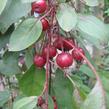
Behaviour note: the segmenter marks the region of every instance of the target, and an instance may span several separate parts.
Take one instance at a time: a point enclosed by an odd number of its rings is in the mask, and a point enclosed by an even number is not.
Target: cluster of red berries
[[[84,55],[85,55],[84,50],[82,48],[78,47],[76,47],[75,42],[74,39],[66,38],[64,38],[64,41],[62,36],[58,36],[58,39],[56,36],[54,43],[53,41],[53,45],[50,45],[49,48],[49,58],[51,59],[56,56],[56,62],[58,66],[62,68],[66,68],[72,65],[73,61],[74,60],[78,61],[82,61],[83,59],[83,58],[80,54],[80,53]],[[43,67],[45,65],[46,61],[47,54],[48,50],[48,45],[46,46],[44,46],[42,52],[42,54],[40,55],[36,54],[34,58],[34,64],[38,67]],[[59,54],[57,53],[57,49],[63,50],[62,49],[63,46],[64,51],[63,51]],[[71,54],[67,51],[72,50],[72,53]],[[73,46],[77,48],[75,49],[77,49],[76,51],[73,47]]]
[[[54,44],[50,44],[49,47],[49,59],[51,59],[56,56],[56,62],[58,66],[62,68],[66,68],[72,65],[72,64],[75,58],[76,61],[82,61],[83,59],[83,58],[80,54],[80,53],[84,55],[85,55],[85,54],[82,48],[78,47],[76,47],[75,42],[74,39],[66,38],[62,38],[64,37],[58,35],[52,39],[54,39],[54,41],[52,43]],[[47,45],[45,46],[44,46],[41,54],[40,55],[38,54],[35,55],[34,60],[34,64],[38,67],[42,68],[45,65],[48,52],[48,45]],[[37,1],[32,3],[32,11],[37,13],[40,14],[44,13],[45,12],[47,8],[47,4],[45,0],[37,0]],[[50,26],[48,22],[47,18],[42,18],[44,19],[41,19],[43,30],[43,31],[47,30]],[[59,49],[63,51],[59,54],[57,53],[57,49]],[[72,52],[70,55],[69,50],[72,50]],[[77,48],[75,50],[74,47],[75,47]]]
[[[62,68],[66,68],[72,65],[74,59],[75,60],[80,62],[84,59],[83,58],[80,54],[80,53],[84,55],[85,55],[85,53],[83,49],[79,47],[76,47],[76,45],[74,39],[68,38],[64,38],[61,36],[60,36],[54,41],[54,45],[59,49],[61,49],[63,46],[64,51],[63,51],[59,54],[57,55],[56,60],[57,65]],[[72,50],[72,52],[70,55],[69,50]]]
[[[35,12],[39,14],[41,14],[45,12],[47,8],[47,4],[45,0],[37,0],[37,1],[32,3],[32,12],[34,13]],[[42,19],[41,19],[43,30],[44,31],[48,29],[49,27],[49,23],[47,19],[48,18],[44,18]]]
[[[74,39],[70,38],[65,38],[62,36],[58,35],[54,35],[54,32],[51,37],[49,45],[48,43],[43,45],[43,47],[41,49],[41,54],[37,53],[35,54],[34,58],[34,62],[35,66],[40,68],[44,67],[48,58],[49,58],[49,60],[55,59],[56,60],[56,64],[57,64],[59,68],[63,68],[64,69],[69,67],[73,64],[74,60],[81,62],[83,60],[83,56],[82,58],[81,54],[84,55],[85,55],[84,50],[81,48],[76,45],[78,44],[76,44]],[[32,3],[32,12],[38,13],[40,15],[44,13],[45,11],[46,13],[47,8],[47,4],[45,0],[37,0],[37,1]],[[44,18],[42,19],[41,19],[43,30],[44,31],[48,29],[49,29],[50,25],[47,19],[48,18]],[[45,101],[41,95],[38,99],[38,101],[37,106],[41,107],[44,106],[45,102]],[[54,109],[58,109],[57,103],[56,101],[56,97],[54,96],[52,97],[54,104]],[[62,51],[60,52],[62,53],[58,53],[58,50]],[[71,50],[71,54],[70,52]]]

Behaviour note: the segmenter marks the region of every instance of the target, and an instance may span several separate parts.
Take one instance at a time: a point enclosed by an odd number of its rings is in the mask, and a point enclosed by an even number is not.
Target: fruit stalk
[[[47,49],[48,49],[46,57],[47,61],[46,59],[46,99],[47,109],[48,109],[48,95],[51,89],[50,88],[50,84],[51,80],[50,82],[51,73],[50,66],[51,66],[49,62],[50,54],[49,55],[50,51],[51,37],[52,36],[51,32],[51,28],[49,28],[47,31],[48,40]],[[55,8],[51,8],[50,10],[51,10],[50,12],[52,12],[51,15],[51,19],[50,18],[51,22],[51,26],[52,28],[53,23],[53,19],[54,17],[52,15],[54,14],[53,11],[51,11]]]
[[[46,85],[45,83],[46,87],[46,94],[45,92],[46,96],[46,102],[45,100],[47,107],[47,109],[48,109],[48,97],[49,85],[49,43],[47,47],[48,49],[48,50],[46,58],[47,59],[46,62]]]

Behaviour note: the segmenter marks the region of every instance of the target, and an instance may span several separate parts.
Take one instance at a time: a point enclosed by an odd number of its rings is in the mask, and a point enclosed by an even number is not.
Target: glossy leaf
[[[81,109],[106,109],[105,104],[105,99],[103,94],[102,89],[99,83],[100,82],[96,82],[95,86],[94,87],[90,93],[87,97],[85,101],[84,102],[83,107],[82,105]]]
[[[107,87],[109,83],[109,78],[107,78],[103,76],[101,77],[102,83],[103,85],[105,90],[108,92],[109,92],[109,87]]]
[[[7,2],[7,0],[0,0],[0,14],[1,14],[5,7]]]
[[[86,96],[85,95],[79,88],[75,88],[77,89],[74,89],[73,94],[73,100],[75,101],[73,101],[75,105],[75,108],[80,109],[81,106]]]
[[[84,92],[85,97],[87,94],[88,93],[90,92],[90,88],[84,84],[83,85],[82,77],[76,75],[72,75],[71,78],[74,82],[78,88],[78,90]],[[82,73],[81,71],[80,73]],[[77,73],[78,73],[78,72],[77,71]]]
[[[2,60],[0,60],[0,73],[1,73],[7,76],[11,76],[15,74],[21,73],[21,70],[19,69],[18,62],[18,57],[19,57],[18,53],[6,52],[8,53],[4,53],[6,54],[4,55]]]
[[[74,105],[73,107],[73,100],[72,96],[73,90],[73,86],[71,82],[65,77],[64,78],[64,73],[62,71],[58,70],[56,72],[56,76],[53,81],[53,87],[54,95],[56,96],[57,100],[57,104],[59,109],[73,109]]]
[[[77,23],[78,19],[77,15],[75,11],[72,7],[67,4],[63,3],[61,3],[59,8],[57,12],[57,16],[56,14],[58,22],[60,26],[63,30],[68,31],[66,32],[70,31],[75,28],[75,27]]]
[[[106,93],[105,92],[106,98],[106,103],[107,109],[109,109],[109,102],[108,104],[109,100],[109,86],[108,88],[109,82],[109,72],[107,71],[100,70],[99,73],[100,77],[102,81],[103,87]]]
[[[0,91],[0,107],[4,105],[9,99],[10,96],[10,92],[8,91]]]
[[[99,5],[99,1],[98,3],[99,0],[84,0],[85,4],[89,6],[98,6]]]
[[[65,3],[67,1],[65,0],[58,0],[59,3]]]
[[[80,16],[80,19],[78,25],[78,29],[82,34],[82,36],[93,44],[93,43],[99,48],[100,43],[105,42],[106,42],[108,38],[107,34],[108,35],[107,27],[106,26],[102,21],[97,18],[93,16],[89,15],[90,16]]]
[[[34,109],[34,108],[36,105],[37,101],[37,97],[36,96],[32,96],[30,97],[25,97],[15,102],[14,101],[13,109]],[[36,108],[35,107],[35,109],[36,109]]]
[[[21,0],[23,4],[24,3],[31,3],[39,0]]]
[[[107,92],[106,95],[106,103],[107,109],[109,109],[109,102],[108,104],[109,100],[109,92]]]
[[[8,30],[7,30],[5,34],[0,34],[0,49],[5,48],[3,47],[7,47],[5,46],[9,44],[9,40],[12,33],[14,29],[14,26],[12,24]]]
[[[20,24],[12,34],[10,39],[9,46],[9,51],[19,51],[27,48],[37,41],[41,34],[42,30],[42,25],[40,21],[35,21],[37,20],[33,18],[29,18],[27,19]]]
[[[3,49],[1,48],[6,47],[6,44],[9,43],[10,34],[3,34],[5,35],[0,35],[0,49]]]
[[[27,50],[26,49],[25,60],[25,61],[27,68],[30,68],[33,64],[33,49],[31,48]]]
[[[21,91],[25,94],[29,96],[31,96],[40,95],[43,90],[45,81],[45,69],[41,68],[43,69],[37,68],[36,68],[33,64],[27,72],[25,72],[25,73],[19,82]]]
[[[48,102],[48,109],[54,109],[54,104],[52,99],[49,95]]]
[[[10,26],[12,24],[16,22],[17,20],[18,22],[20,18],[27,15],[29,11],[30,13],[31,9],[31,4],[24,4],[19,0],[8,0],[6,7],[6,8],[3,12],[0,17],[0,30],[2,33],[6,32],[6,31]],[[2,0],[0,1],[4,1],[6,0]]]
[[[90,68],[86,65],[82,65],[80,68],[80,72],[81,71],[90,77],[95,78],[95,76]]]

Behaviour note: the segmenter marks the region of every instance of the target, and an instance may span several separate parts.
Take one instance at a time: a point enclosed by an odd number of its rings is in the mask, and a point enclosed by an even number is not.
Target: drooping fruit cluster
[[[44,67],[44,66],[46,62],[47,54],[49,55],[49,59],[51,59],[55,57],[56,55],[56,61],[57,65],[61,68],[67,68],[72,65],[74,60],[79,61],[77,62],[81,62],[83,60],[83,56],[82,58],[81,54],[84,55],[85,55],[84,50],[81,48],[76,46],[74,39],[68,38],[64,38],[63,40],[62,35],[60,38],[60,35],[57,39],[56,37],[54,41],[53,40],[53,45],[49,45],[49,49],[48,46],[48,44],[44,45],[43,50],[42,48],[42,53],[40,55],[36,54],[34,58],[34,63],[36,66],[41,68]],[[58,54],[57,49],[62,50],[61,53]],[[69,53],[69,50],[72,50],[72,53]],[[63,51],[62,49],[63,47]]]
[[[39,14],[43,14],[46,10],[47,8],[47,4],[45,0],[38,0],[32,3],[32,10],[33,14],[34,12]],[[43,31],[47,30],[49,27],[49,23],[47,19],[48,18],[43,18],[41,19]]]
[[[81,54],[84,55],[85,55],[84,50],[76,45],[75,41],[74,40],[74,39],[69,38],[65,38],[59,35],[55,37],[54,40],[54,45],[57,49],[62,50],[62,49],[65,50],[61,52],[63,53],[58,54],[56,58],[56,62],[58,66],[62,68],[66,68],[72,65],[74,59],[75,60],[79,62],[81,62],[83,60],[83,56],[82,58]],[[70,55],[69,51],[72,50],[72,52]]]
[[[39,68],[43,68],[43,66],[46,70],[46,83],[43,91],[46,91],[42,94],[45,94],[49,92],[48,90],[49,88],[49,78],[52,78],[52,67],[55,66],[66,71],[70,68],[70,66],[72,67],[75,61],[80,62],[82,62],[83,58],[85,54],[83,49],[79,47],[77,43],[74,39],[75,38],[71,38],[71,35],[66,33],[65,31],[65,35],[68,38],[66,38],[60,34],[59,26],[58,22],[56,18],[56,13],[57,5],[55,5],[55,1],[53,4],[52,1],[38,0],[35,1],[37,2],[33,2],[32,5],[32,12],[36,13],[36,15],[35,17],[39,17],[40,20],[42,24],[43,33],[39,44],[37,47],[37,42],[35,46],[35,51],[36,53],[33,60],[34,61],[34,65]],[[42,109],[47,109],[49,108],[42,107],[45,103],[48,107],[48,103],[45,102],[47,102],[46,99],[47,96],[46,95],[44,99],[41,95],[38,99],[38,101],[37,106],[38,106]],[[54,104],[54,109],[58,109],[57,103],[56,100],[56,96],[52,97]],[[50,25],[49,23],[50,21]],[[68,34],[69,36],[67,36]],[[68,37],[70,36],[70,38]],[[47,4],[48,3],[48,6]],[[37,15],[38,13],[38,16]]]

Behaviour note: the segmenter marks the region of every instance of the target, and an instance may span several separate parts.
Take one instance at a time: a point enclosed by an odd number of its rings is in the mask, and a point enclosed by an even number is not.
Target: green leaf
[[[25,59],[26,66],[29,68],[33,65],[33,49],[31,48],[26,50]]]
[[[107,92],[106,95],[106,103],[107,109],[109,109],[109,92]]]
[[[31,3],[36,1],[40,1],[38,0],[21,0],[22,3]]]
[[[107,78],[103,76],[101,78],[104,89],[109,92],[109,86],[108,88],[109,82],[109,78]]]
[[[83,91],[80,90],[82,89],[77,88],[79,89],[76,88],[73,93],[73,100],[75,101],[73,101],[75,105],[75,107],[76,109],[80,109],[81,105],[86,97]]]
[[[73,100],[72,96],[73,90],[73,86],[71,82],[65,77],[64,78],[64,73],[62,71],[58,70],[56,72],[56,76],[53,80],[53,85],[52,86],[55,97],[56,95],[58,107],[60,109],[73,109],[74,105],[73,107]]]
[[[27,48],[36,42],[39,38],[41,34],[42,30],[42,25],[40,21],[36,21],[36,19],[34,18],[29,18],[27,19],[20,24],[12,34],[10,40],[9,47],[9,51],[19,51]]]
[[[25,4],[27,3],[23,4],[20,0],[8,0],[6,7],[6,8],[3,12],[0,17],[0,31],[3,33],[7,32],[6,31],[9,27],[9,26],[17,21],[22,17],[27,15],[31,10],[31,4]],[[1,0],[4,1],[6,0]]]
[[[54,109],[54,104],[52,99],[49,95],[48,104],[48,109]]]
[[[108,33],[106,25],[100,20],[97,18],[93,16],[89,15],[87,16],[80,16],[80,19],[78,25],[78,29],[81,33],[83,37],[84,38],[89,41],[93,44],[97,46],[99,49],[100,44],[103,42],[107,42],[108,37],[107,36]]]
[[[4,53],[6,54],[4,55],[2,60],[0,60],[0,73],[1,73],[7,76],[11,76],[15,74],[21,73],[21,69],[20,71],[18,64],[18,59],[19,55],[16,53],[6,52],[8,53]]]
[[[15,102],[14,101],[13,109],[34,109],[34,108],[36,105],[37,101],[37,97],[36,96],[32,96],[30,97],[25,97]]]
[[[15,26],[11,25],[5,34],[0,34],[0,49],[5,48],[3,47],[7,47],[6,46],[9,42],[10,35],[11,35],[14,29],[14,27]]]
[[[8,91],[0,91],[0,107],[4,105],[9,99],[10,96],[10,92]]]
[[[36,68],[33,64],[30,69],[26,72],[25,73],[19,82],[21,91],[25,94],[29,96],[40,95],[43,90],[45,81],[45,69]]]
[[[81,65],[80,70],[81,71],[90,77],[95,78],[95,76],[90,68],[86,65]]]
[[[105,99],[103,94],[101,86],[98,81],[97,81],[94,87],[90,93],[89,94],[84,102],[83,107],[82,105],[81,109],[106,109],[105,103]]]
[[[77,23],[78,19],[77,15],[75,11],[72,7],[67,4],[63,3],[61,3],[59,8],[57,12],[57,15],[56,16],[59,24],[62,29],[68,32],[69,31],[70,31],[75,28],[75,27]]]
[[[72,75],[71,77],[74,82],[79,89],[79,91],[81,91],[87,94],[88,93],[90,92],[90,88],[88,86],[84,85],[82,79],[80,78],[83,78],[76,75]],[[81,71],[80,73],[82,73]],[[85,94],[84,93],[84,95],[85,95]]]
[[[65,0],[58,0],[59,3],[65,3],[67,1]]]
[[[28,97],[22,94],[19,94],[19,96],[18,94],[14,100],[14,102],[16,102],[20,100],[25,97]]]
[[[0,0],[0,14],[1,14],[5,7],[7,2],[7,0]]]
[[[82,84],[82,81],[80,77],[76,75],[72,75],[71,77],[74,82],[78,85],[78,84]],[[77,71],[76,73],[78,73]]]
[[[108,15],[109,17],[109,7],[104,13]]]
[[[109,92],[109,86],[108,88],[109,80],[109,72],[107,72],[100,70],[99,73],[100,77],[102,81],[103,86],[105,90],[105,91]]]
[[[98,6],[99,4],[98,0],[85,0],[83,1],[87,4],[85,5],[92,6]]]
[[[3,34],[5,35],[0,35],[0,49],[2,49],[2,48],[7,46],[5,45],[9,42],[10,34]]]

